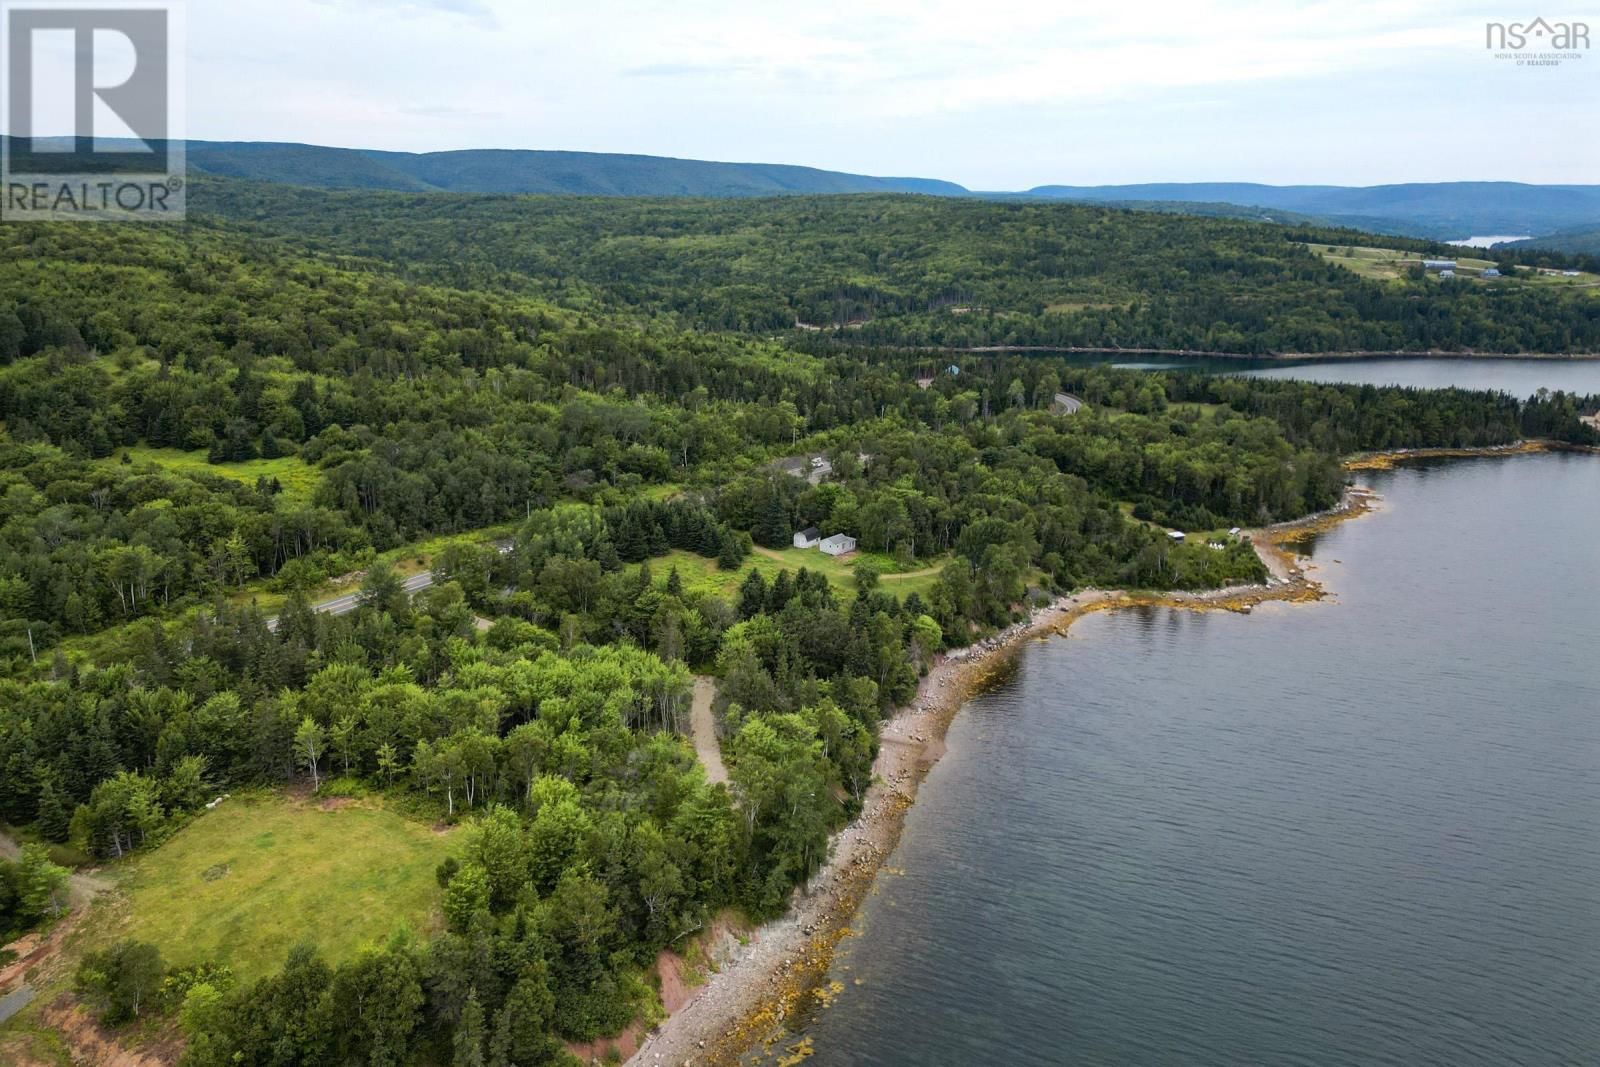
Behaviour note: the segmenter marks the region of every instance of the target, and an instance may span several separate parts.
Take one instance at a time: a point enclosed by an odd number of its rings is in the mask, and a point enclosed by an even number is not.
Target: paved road
[[[24,983],[11,993],[0,998],[0,1023],[3,1023],[34,999],[36,992],[32,987]]]
[[[313,611],[333,615],[340,615],[351,612],[359,606],[361,593],[357,591],[311,605]],[[432,571],[424,571],[407,578],[401,585],[409,595],[428,588],[433,584],[434,576]],[[275,631],[278,623],[277,615],[265,620],[268,631]]]
[[[357,609],[360,602],[360,591],[337,597],[312,605],[312,611],[334,615],[341,615]],[[431,587],[434,581],[434,574],[431,570],[420,572],[405,579],[401,586],[407,594],[411,595]],[[510,552],[514,543],[509,540],[494,542],[498,552],[502,554]],[[266,624],[269,631],[275,631],[277,623],[277,616],[268,617]]]

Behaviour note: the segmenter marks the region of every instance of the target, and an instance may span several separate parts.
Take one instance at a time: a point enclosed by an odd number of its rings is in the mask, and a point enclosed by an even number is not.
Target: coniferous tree
[[[50,841],[59,843],[65,841],[69,835],[71,817],[66,804],[52,779],[46,778],[41,784],[38,797],[37,816],[37,827],[41,836]]]

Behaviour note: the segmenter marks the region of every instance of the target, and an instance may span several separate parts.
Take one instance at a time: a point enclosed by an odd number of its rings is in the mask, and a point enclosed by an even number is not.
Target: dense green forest
[[[1544,236],[1509,243],[1495,248],[1496,254],[1508,251],[1524,255],[1541,251],[1585,258],[1591,269],[1600,262],[1600,230],[1591,228],[1560,231]]]
[[[198,208],[326,251],[400,263],[413,277],[452,285],[519,290],[570,307],[758,336],[787,333],[836,344],[983,346],[1141,347],[1239,353],[1467,350],[1498,352],[1600,352],[1600,298],[1592,289],[1563,294],[1529,286],[1440,286],[1422,278],[1383,282],[1359,277],[1308,252],[1299,242],[1370,244],[1370,234],[1067,204],[1002,203],[901,196],[795,197],[741,201],[357,194],[219,182],[197,184],[192,201]],[[1394,246],[1450,254],[1446,247],[1387,237]],[[1562,257],[1530,252],[1539,263]]]
[[[749,288],[733,321],[713,321],[732,291],[697,275],[729,266],[721,237],[599,239],[589,259],[573,250],[608,227],[717,224],[703,206],[489,200],[431,201],[432,219],[333,197],[268,228],[209,219],[184,227],[4,227],[0,237],[0,820],[110,860],[156,848],[223,789],[343,779],[463,826],[463,855],[438,870],[445,931],[427,943],[403,937],[342,962],[299,948],[278,975],[236,984],[221,965],[169,970],[151,945],[119,943],[84,958],[79,991],[112,1024],[164,1013],[181,1019],[189,1064],[541,1064],[559,1059],[562,1042],[613,1033],[649,1007],[648,964],[723,908],[770,917],[826,858],[828,835],[860,809],[884,714],[909,699],[933,655],[1010,623],[1041,597],[1082,587],[1209,588],[1264,576],[1248,543],[1174,545],[1164,527],[1208,531],[1298,517],[1338,500],[1345,452],[1402,446],[1502,444],[1531,434],[1594,444],[1580,398],[1366,388],[1108,370],[1045,357],[968,357],[919,386],[926,358],[887,350],[797,352],[771,340],[678,329],[686,321],[759,330],[772,289]],[[753,265],[805,233],[786,274],[819,248],[878,258],[883,273],[932,285],[963,234],[1048,242],[1051,218],[1077,219],[1138,261],[1083,285],[1127,287],[1133,322],[1146,321],[1181,247],[1227,267],[1233,291],[1275,330],[1274,308],[1326,287],[1330,269],[1236,223],[1063,208],[953,216],[967,231],[936,228],[924,202],[867,200],[773,204],[765,245],[729,222]],[[930,574],[905,595],[864,565],[847,588],[804,566],[767,573],[748,565],[810,524],[853,535],[874,563]],[[60,870],[35,851],[0,871],[0,920],[13,930],[50,919],[61,903]],[[731,782],[711,785],[685,737],[691,670],[719,676],[717,719]],[[436,584],[412,598],[374,552],[491,526],[504,543],[453,543],[432,560]],[[364,567],[357,610],[335,617],[310,608],[326,579]],[[563,236],[526,254],[546,267],[494,262],[528,226]],[[1040,286],[1042,273],[982,263],[996,292]],[[799,478],[782,461],[827,456],[828,478]],[[1088,247],[1065,243],[1050,270],[1063,281]],[[692,580],[672,560],[729,574],[729,586]],[[1132,250],[1170,225],[1166,256]],[[1062,389],[1087,402],[1070,418],[1052,407]],[[1208,280],[1165,306],[1200,307]],[[549,276],[568,254],[576,277],[570,289]],[[252,596],[285,598],[270,623]]]

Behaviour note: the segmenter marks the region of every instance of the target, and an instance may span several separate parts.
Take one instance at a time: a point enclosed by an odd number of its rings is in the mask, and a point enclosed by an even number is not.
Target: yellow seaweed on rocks
[[[794,1067],[802,1061],[814,1054],[813,1040],[808,1036],[785,1049],[787,1054],[777,1061],[777,1067]]]
[[[1375,470],[1388,470],[1405,461],[1430,458],[1466,458],[1484,456],[1507,456],[1552,451],[1556,447],[1547,442],[1534,440],[1530,441],[1520,441],[1510,445],[1461,448],[1436,448],[1395,450],[1365,454],[1348,460],[1344,465],[1346,471]]]

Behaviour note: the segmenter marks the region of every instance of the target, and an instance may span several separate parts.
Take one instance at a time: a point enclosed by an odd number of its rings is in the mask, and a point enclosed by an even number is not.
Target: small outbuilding
[[[1481,276],[1485,278],[1491,278],[1500,277],[1501,273],[1497,268],[1491,267],[1483,269]]]
[[[1453,271],[1457,266],[1457,260],[1441,259],[1423,259],[1423,266],[1425,270],[1448,270]]]
[[[832,556],[841,556],[856,550],[857,546],[857,541],[854,537],[841,533],[822,540],[819,545],[820,550],[825,554]]]
[[[817,546],[821,539],[820,528],[812,526],[793,534],[793,544],[795,548],[804,549],[809,549]]]
[[[1186,537],[1185,532],[1174,530],[1169,530],[1166,535],[1174,542],[1180,543],[1185,541]]]

